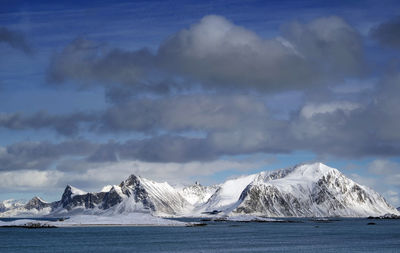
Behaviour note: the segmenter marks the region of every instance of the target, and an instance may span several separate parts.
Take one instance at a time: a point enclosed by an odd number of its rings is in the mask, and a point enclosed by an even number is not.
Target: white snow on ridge
[[[183,188],[179,189],[179,192],[182,197],[193,206],[198,206],[204,204],[216,191],[219,187],[219,185],[207,186],[203,186],[199,183],[197,182],[193,185],[187,186]]]
[[[113,185],[107,185],[103,187],[100,191],[101,192],[108,192],[112,189]]]
[[[77,188],[70,185],[72,195],[70,196],[73,197],[77,195],[83,195],[87,194],[87,192]]]
[[[234,204],[238,201],[241,194],[246,187],[256,178],[258,174],[251,174],[253,175],[239,177],[239,178],[228,180],[222,184],[220,186],[216,191],[209,199],[200,209],[202,211],[208,211],[208,212],[216,210],[227,209],[231,209]]]

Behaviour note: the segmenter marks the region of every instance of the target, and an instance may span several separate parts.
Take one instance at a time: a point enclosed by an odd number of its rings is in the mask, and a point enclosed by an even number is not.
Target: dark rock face
[[[102,209],[107,209],[118,204],[123,200],[121,196],[117,193],[114,187],[109,191],[110,192],[105,193],[102,204]]]
[[[153,211],[155,211],[155,207],[150,198],[148,193],[141,183],[139,179],[139,178],[134,175],[130,175],[128,179],[122,182],[119,186],[120,186],[123,193],[124,194],[128,196],[128,197],[133,196],[136,203],[142,203],[144,207],[149,209]]]
[[[243,202],[236,210],[236,212],[248,214],[251,213],[279,214],[283,216],[295,216],[301,214],[303,214],[304,210],[302,210],[299,202],[296,197],[291,194],[287,193],[283,193],[279,191],[276,187],[269,185],[249,185],[241,194],[240,198]]]
[[[27,210],[38,209],[36,210],[41,210],[48,207],[51,207],[52,205],[51,203],[47,203],[43,201],[39,198],[38,197],[34,197],[24,206]]]
[[[7,210],[7,209],[3,203],[0,203],[0,212],[3,212]]]
[[[106,193],[102,192],[96,193],[87,193],[83,195],[73,195],[71,186],[68,185],[65,190],[62,196],[60,203],[62,207],[68,210],[70,210],[75,207],[79,206],[83,207],[87,209],[93,208],[97,206],[101,203],[102,203],[103,199],[106,194]]]
[[[345,209],[345,206],[338,200],[337,199],[335,195],[336,195],[330,186],[330,181],[331,177],[327,178],[325,176],[317,182],[312,192],[311,197],[313,201],[314,202],[319,205],[324,204],[328,206],[330,210]],[[333,182],[334,185],[337,185],[337,182]]]

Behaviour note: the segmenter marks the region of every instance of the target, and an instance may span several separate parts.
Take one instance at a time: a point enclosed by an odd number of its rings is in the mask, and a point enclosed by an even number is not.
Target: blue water
[[[347,252],[400,252],[400,220],[385,220],[345,219],[328,223],[322,223],[304,219],[299,223],[246,223],[224,222],[207,222],[208,226],[200,227],[88,227],[66,228],[40,229],[12,228],[0,228],[0,252]],[[373,222],[377,225],[367,225],[368,222]]]

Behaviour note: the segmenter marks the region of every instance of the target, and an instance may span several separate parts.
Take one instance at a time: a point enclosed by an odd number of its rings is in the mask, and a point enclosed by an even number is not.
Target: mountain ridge
[[[50,215],[54,216],[80,214],[98,214],[111,215],[134,212],[147,212],[157,216],[205,216],[211,213],[230,216],[241,215],[257,215],[273,217],[329,217],[333,216],[356,217],[378,216],[388,213],[399,214],[399,211],[387,203],[383,197],[368,187],[360,185],[348,178],[338,170],[320,163],[302,164],[289,168],[272,171],[266,171],[228,180],[221,184],[213,186],[203,186],[198,183],[179,189],[173,187],[166,182],[160,183],[132,174],[118,185],[106,186],[99,192],[86,192],[70,185],[66,187],[62,195],[61,200],[49,203],[35,197],[26,204],[13,209],[6,209],[0,205],[0,216],[18,216],[22,214],[43,215]]]

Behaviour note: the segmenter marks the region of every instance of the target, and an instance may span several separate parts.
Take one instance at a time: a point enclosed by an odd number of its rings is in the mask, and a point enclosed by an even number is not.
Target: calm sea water
[[[0,228],[0,252],[347,252],[400,252],[400,220],[386,220],[344,219],[327,223],[316,222],[304,219],[297,223],[247,223],[225,222],[208,222],[208,226],[200,227],[91,227],[40,229],[10,228]],[[377,225],[366,225],[372,221]]]

